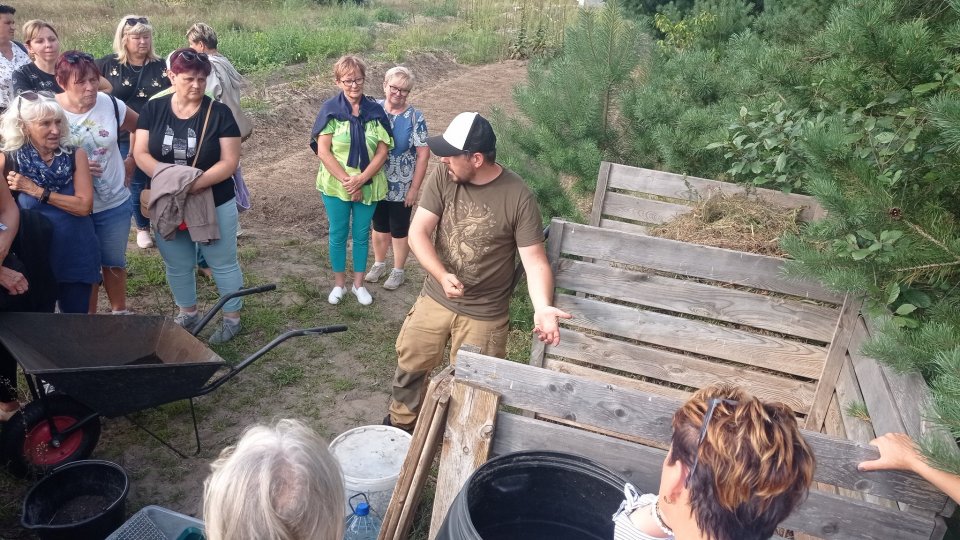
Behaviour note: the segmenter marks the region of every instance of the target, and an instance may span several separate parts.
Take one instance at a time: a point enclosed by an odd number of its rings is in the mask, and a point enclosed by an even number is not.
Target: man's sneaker
[[[137,244],[139,248],[146,249],[154,247],[154,243],[150,233],[148,230],[137,229]]]
[[[336,286],[331,290],[328,296],[328,302],[335,305],[339,303],[342,299],[344,295],[345,291],[344,287]]]
[[[192,332],[194,328],[200,319],[200,312],[198,310],[191,313],[180,311],[174,318],[174,322],[188,331]]]
[[[405,282],[405,271],[401,269],[393,269],[387,279],[383,285],[383,288],[389,290],[394,290],[396,289]]]
[[[370,305],[373,301],[372,297],[365,287],[358,288],[353,285],[352,290],[353,294],[357,297],[358,302],[362,305]]]
[[[374,263],[374,264],[365,276],[364,281],[373,283],[377,282],[386,274],[387,268],[385,263]]]
[[[220,326],[212,335],[209,340],[209,343],[214,344],[220,344],[225,343],[231,340],[240,332],[241,326],[240,320],[236,319],[234,323],[228,318],[224,318]]]

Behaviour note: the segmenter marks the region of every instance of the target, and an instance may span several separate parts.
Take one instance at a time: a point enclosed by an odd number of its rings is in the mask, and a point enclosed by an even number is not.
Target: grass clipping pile
[[[719,191],[695,206],[693,210],[655,228],[651,232],[654,236],[691,243],[771,256],[786,257],[786,253],[780,249],[779,238],[786,232],[798,233],[800,209],[781,207],[754,195],[746,194],[726,195]]]

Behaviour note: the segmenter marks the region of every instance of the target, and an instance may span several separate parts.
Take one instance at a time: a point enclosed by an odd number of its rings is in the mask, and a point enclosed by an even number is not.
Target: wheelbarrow
[[[346,331],[345,324],[294,330],[282,334],[233,367],[227,366],[223,359],[195,337],[229,299],[276,289],[270,284],[225,295],[198,323],[192,332],[182,328],[169,317],[149,315],[82,315],[31,313],[0,313],[0,346],[6,347],[22,368],[33,400],[3,425],[0,435],[0,457],[12,473],[22,476],[30,472],[42,474],[59,465],[89,457],[100,438],[100,417],[118,417],[184,399],[189,399],[198,454],[200,450],[200,438],[192,399],[212,392],[282,342],[293,337]],[[137,426],[182,457],[186,456],[147,428],[128,417]],[[226,368],[225,372],[211,381],[215,373]],[[53,385],[54,393],[47,392],[46,384]]]

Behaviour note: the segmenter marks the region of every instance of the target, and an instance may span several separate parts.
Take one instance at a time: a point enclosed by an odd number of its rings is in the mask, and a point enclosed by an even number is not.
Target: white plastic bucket
[[[329,449],[339,462],[344,478],[346,499],[345,516],[352,514],[349,504],[349,498],[358,493],[364,493],[371,507],[382,517],[386,511],[411,441],[411,435],[404,431],[390,426],[376,425],[354,428],[340,435],[330,443]],[[354,505],[364,499],[362,497],[354,500]]]

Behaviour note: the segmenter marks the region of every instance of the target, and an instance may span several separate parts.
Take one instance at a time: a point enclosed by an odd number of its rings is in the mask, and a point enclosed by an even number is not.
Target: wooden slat
[[[782,273],[783,259],[641,235],[626,235],[621,232],[555,220],[564,224],[563,253],[648,268],[662,271],[775,292],[837,304],[841,304],[843,296],[825,289],[818,283],[787,278]]]
[[[462,353],[457,366],[457,378],[500,393],[504,405],[584,423],[617,432],[666,442],[671,438],[671,416],[683,402],[664,397],[473,353]],[[879,455],[875,448],[805,430],[804,435],[816,455],[817,461],[815,480],[882,497],[901,501],[928,510],[937,510],[943,507],[943,494],[914,474],[898,471],[859,472],[855,466],[861,461],[875,459]]]
[[[598,176],[589,224],[596,226],[601,226],[602,209],[607,191],[609,176],[613,164],[609,162],[601,162],[598,172]]]
[[[655,493],[659,490],[660,471],[666,452],[599,435],[506,413],[499,413],[493,445],[493,453],[499,455],[511,452],[530,450],[560,450],[590,457],[616,472],[635,485],[641,493]],[[912,515],[811,490],[810,497],[783,523],[785,527],[832,540],[872,540],[889,538],[927,540],[934,526],[933,520],[924,516]]]
[[[811,409],[805,421],[805,428],[816,431],[820,429],[830,401],[833,397],[837,379],[843,362],[846,357],[854,327],[860,322],[859,315],[863,300],[848,294],[844,301],[836,326],[833,338],[830,343],[821,374],[817,377],[818,383],[816,392]]]
[[[826,354],[825,348],[783,338],[755,333],[696,320],[682,318],[599,301],[562,294],[556,294],[554,305],[574,316],[566,322],[571,325],[616,335],[657,345],[756,366],[802,377],[815,378],[820,374]]]
[[[631,223],[624,221],[620,221],[612,219],[602,218],[599,226],[603,228],[611,229],[633,234],[639,234],[646,235],[649,231],[649,227]]]
[[[606,192],[602,215],[616,217],[653,225],[659,225],[670,221],[677,217],[693,210],[691,206],[680,204],[676,204],[641,198],[614,192]]]
[[[488,459],[500,397],[498,394],[482,388],[471,386],[455,380],[451,394],[446,426],[440,459],[429,536],[431,540],[435,538],[453,501],[470,475]]]
[[[690,356],[581,333],[571,329],[562,328],[559,346],[547,346],[547,353],[607,368],[695,388],[701,388],[717,381],[722,381],[741,386],[747,389],[754,395],[763,399],[783,402],[799,413],[805,414],[812,401],[816,384],[776,376],[738,366],[713,362]]]
[[[620,189],[682,200],[694,203],[718,191],[728,195],[742,193],[747,190],[740,185],[667,172],[638,168],[617,164],[612,164],[606,189]],[[800,218],[805,221],[817,220],[824,215],[823,209],[815,198],[796,194],[787,194],[774,190],[750,187],[750,191],[764,199],[786,208],[803,208]]]
[[[740,324],[828,343],[833,337],[839,312],[835,308],[729,288],[710,285],[569,259],[560,259],[554,279],[556,287],[605,297],[665,310]]]
[[[901,419],[897,405],[894,401],[886,380],[878,364],[875,360],[860,353],[859,348],[852,346],[848,352],[876,434],[881,435],[893,432],[907,432]],[[867,337],[866,328],[861,320],[854,329],[854,333],[851,342],[855,344],[863,343]]]
[[[548,357],[544,363],[544,368],[561,373],[583,377],[598,381],[623,387],[682,400],[689,397],[690,392],[670,387],[647,382],[578,365]]]
[[[843,426],[840,407],[836,394],[833,394],[830,401],[825,414],[822,430],[824,434],[843,439],[850,440]],[[843,488],[836,488],[836,493],[845,497],[860,500],[864,500],[864,495],[856,491]],[[821,484],[822,487],[827,484]]]

